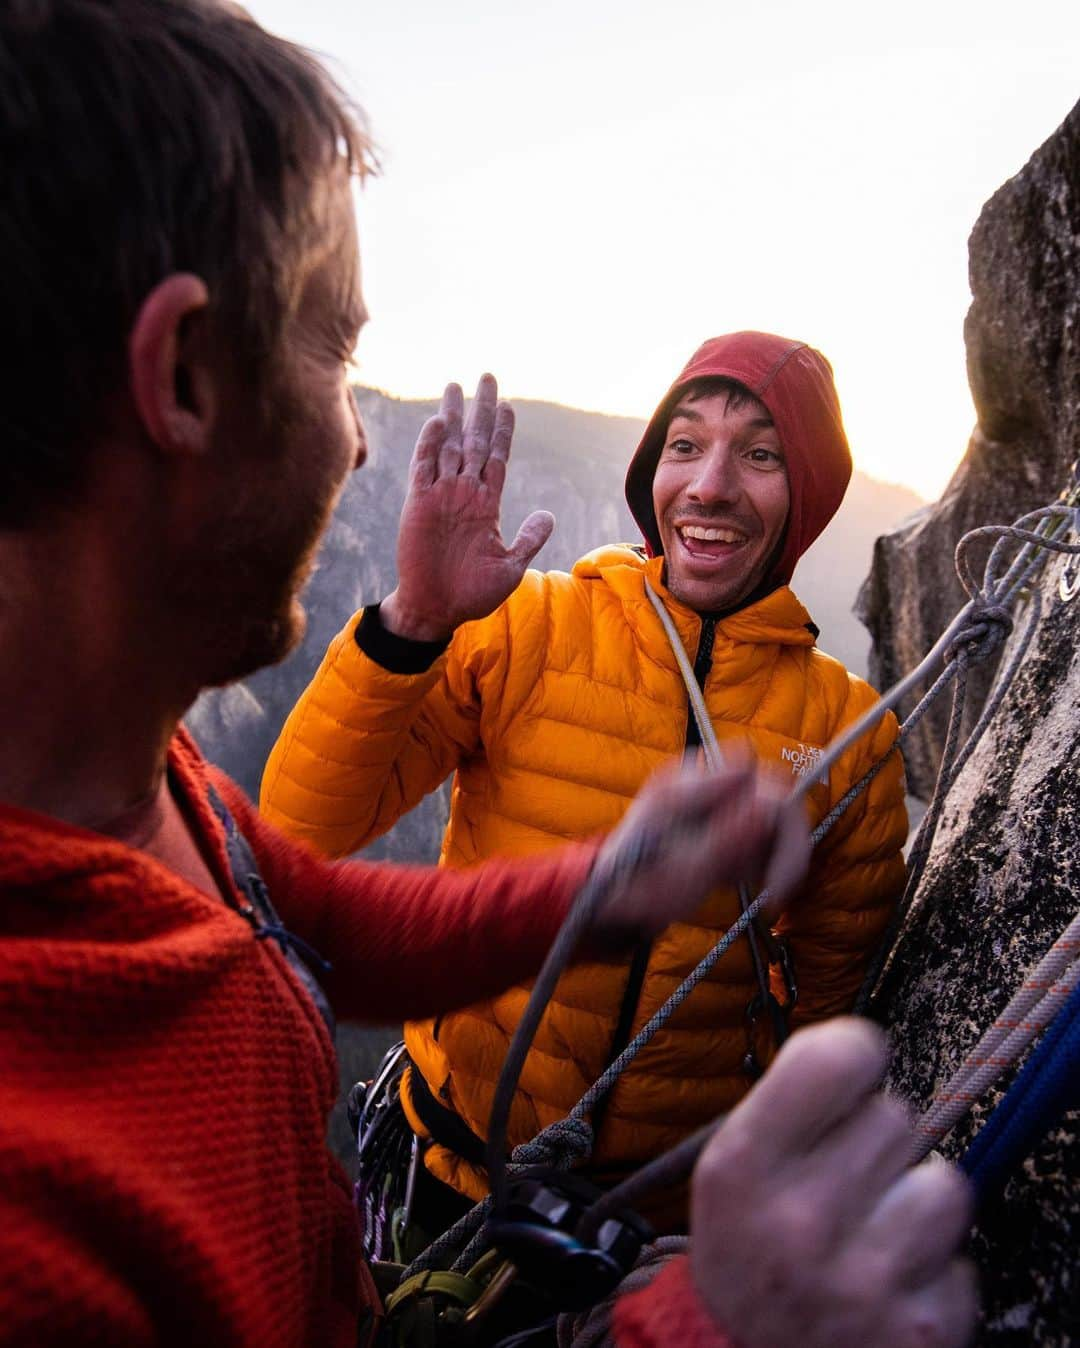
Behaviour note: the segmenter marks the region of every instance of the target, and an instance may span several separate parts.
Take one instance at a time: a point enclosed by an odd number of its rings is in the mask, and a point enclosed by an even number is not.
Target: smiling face
[[[653,503],[666,563],[667,586],[675,598],[700,613],[726,609],[740,602],[762,581],[784,533],[790,499],[783,449],[769,413],[762,403],[748,395],[741,399],[727,392],[697,396],[688,391],[674,407],[653,479]]]

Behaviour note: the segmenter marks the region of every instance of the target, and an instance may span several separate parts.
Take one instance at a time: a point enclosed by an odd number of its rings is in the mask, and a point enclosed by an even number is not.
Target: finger
[[[451,383],[446,386],[439,413],[446,426],[444,438],[438,454],[437,463],[437,476],[455,475],[460,471],[462,456],[462,430],[464,399],[461,387],[455,383]]]
[[[670,850],[671,841],[692,821],[710,817],[720,803],[732,803],[742,791],[748,778],[747,767],[706,774],[689,765],[674,760],[662,766],[647,779],[612,837],[615,844],[633,830],[642,829],[654,830],[663,836]]]
[[[769,1070],[729,1118],[742,1130],[750,1130],[760,1135],[763,1153],[773,1166],[794,1155],[804,1154],[860,1106],[881,1080],[888,1062],[887,1041],[881,1030],[867,1022],[845,1016],[798,1032],[783,1046]]]
[[[778,809],[770,854],[763,880],[763,888],[770,894],[763,910],[769,917],[774,916],[803,881],[807,872],[812,851],[805,811],[801,804],[784,801]]]
[[[909,1112],[900,1101],[876,1091],[864,1097],[846,1118],[805,1151],[801,1164],[794,1158],[787,1168],[788,1184],[808,1210],[817,1212],[831,1240],[848,1239],[861,1230],[886,1192],[906,1174],[910,1128]]]
[[[440,414],[428,419],[421,428],[410,464],[409,475],[410,487],[422,488],[431,485],[435,478],[437,458],[446,430],[446,423]]]
[[[486,373],[480,377],[475,395],[464,422],[463,435],[463,473],[479,477],[488,458],[495,418],[497,398],[497,384],[493,375]]]
[[[730,814],[745,796],[754,767],[748,760],[741,764],[715,772],[702,772],[697,764],[671,763],[656,771],[644,784],[626,817],[626,823],[654,828],[663,836],[668,858],[676,848],[681,862],[695,864],[701,859],[701,834],[703,825],[710,829],[710,836],[715,837],[714,823],[717,813]],[[715,866],[710,857],[704,863],[715,874]]]
[[[636,854],[643,845],[650,861],[612,891],[602,917],[658,931],[679,917],[691,913],[715,882],[715,868],[701,857],[702,848],[686,845],[688,820],[709,816],[720,800],[730,808],[744,793],[744,774],[736,772],[705,775],[677,765],[668,765],[650,777],[601,854],[600,862],[611,864],[628,853]],[[653,852],[658,844],[659,857]]]
[[[524,571],[550,537],[555,525],[555,517],[549,511],[535,511],[522,524],[508,550],[508,554]]]
[[[515,414],[509,403],[501,402],[496,405],[490,452],[483,470],[482,478],[494,491],[501,492],[503,486],[515,425]]]
[[[970,1260],[957,1258],[951,1261],[938,1279],[903,1298],[895,1318],[895,1330],[886,1342],[920,1347],[931,1345],[935,1348],[962,1348],[973,1341],[979,1306],[978,1281],[974,1265]]]
[[[860,1241],[868,1250],[888,1251],[899,1283],[914,1288],[934,1280],[950,1257],[955,1254],[967,1236],[973,1219],[973,1201],[971,1187],[958,1168],[936,1158],[904,1171],[879,1199],[860,1232]]]

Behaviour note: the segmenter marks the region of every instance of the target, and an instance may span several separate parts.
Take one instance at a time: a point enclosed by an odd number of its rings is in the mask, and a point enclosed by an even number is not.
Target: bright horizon
[[[935,498],[962,457],[975,418],[965,374],[962,326],[968,302],[966,239],[983,203],[1057,127],[1080,96],[1080,5],[1030,0],[1018,28],[1014,3],[916,0],[902,12],[837,0],[810,7],[779,0],[759,12],[692,0],[669,0],[662,10],[630,0],[550,0],[539,12],[505,13],[487,0],[466,0],[450,9],[431,0],[253,0],[250,9],[266,26],[327,56],[337,76],[365,108],[383,159],[383,175],[358,195],[369,324],[359,343],[357,380],[403,398],[436,398],[447,379],[471,386],[485,368],[496,373],[504,396],[548,401],[613,415],[646,417],[699,341],[720,332],[755,327],[806,340],[823,350],[834,367],[857,468]]]

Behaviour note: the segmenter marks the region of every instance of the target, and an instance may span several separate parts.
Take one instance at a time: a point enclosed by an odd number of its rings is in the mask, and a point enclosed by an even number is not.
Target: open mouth
[[[722,526],[688,524],[675,529],[683,548],[690,557],[705,560],[721,560],[733,555],[749,542],[747,535],[737,530]]]

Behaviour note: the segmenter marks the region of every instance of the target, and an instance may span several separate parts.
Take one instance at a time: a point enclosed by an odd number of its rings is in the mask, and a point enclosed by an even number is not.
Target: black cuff
[[[429,642],[409,639],[390,632],[382,624],[379,611],[380,604],[366,606],[354,634],[359,649],[376,663],[389,672],[406,675],[425,673],[449,645],[449,639]]]

